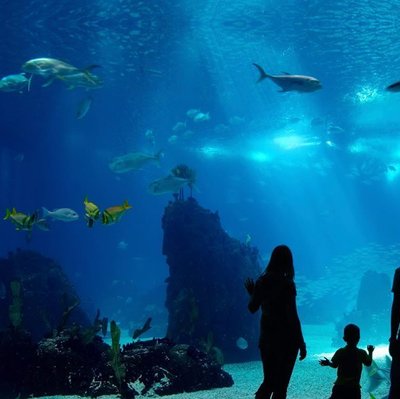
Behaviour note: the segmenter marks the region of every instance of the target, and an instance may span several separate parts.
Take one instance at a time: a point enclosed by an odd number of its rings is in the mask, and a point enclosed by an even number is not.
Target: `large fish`
[[[189,186],[193,183],[191,179],[183,178],[175,176],[171,174],[167,176],[156,180],[150,183],[148,188],[148,192],[154,195],[160,195],[168,193],[178,193],[185,185],[189,185]]]
[[[25,72],[30,73],[34,75],[39,75],[45,78],[49,78],[53,77],[57,75],[61,75],[70,74],[80,70],[79,69],[69,64],[57,59],[49,58],[35,58],[37,59],[32,59],[23,64],[22,69]]]
[[[125,173],[132,170],[139,170],[145,165],[153,162],[158,163],[163,154],[161,150],[155,154],[150,154],[138,152],[134,152],[119,156],[113,159],[109,165],[109,168],[115,173]]]
[[[257,64],[253,63],[253,64],[258,70],[260,74],[259,78],[257,83],[267,78],[271,80],[281,88],[280,92],[294,91],[301,92],[312,92],[318,90],[322,88],[320,81],[314,77],[302,75],[294,75],[287,73],[280,75],[273,75],[267,74],[261,66]]]
[[[22,70],[33,75],[38,75],[48,79],[42,87],[46,87],[52,84],[55,79],[60,79],[71,88],[77,87],[92,88],[97,88],[102,86],[102,80],[91,72],[95,68],[99,67],[99,65],[91,65],[84,68],[78,68],[61,60],[50,58],[37,58],[28,61],[22,65]]]
[[[392,92],[400,92],[400,81],[398,81],[386,87],[386,90]]]

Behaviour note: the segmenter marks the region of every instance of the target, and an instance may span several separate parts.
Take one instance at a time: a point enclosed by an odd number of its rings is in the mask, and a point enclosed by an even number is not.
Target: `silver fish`
[[[46,207],[42,207],[43,215],[44,218],[51,217],[52,219],[67,222],[75,221],[79,219],[79,215],[73,210],[69,208],[64,208],[54,209],[53,211],[49,211]]]
[[[259,78],[257,83],[267,78],[271,79],[271,80],[281,88],[280,92],[294,91],[301,92],[312,92],[318,90],[322,88],[320,81],[314,77],[302,75],[294,75],[287,73],[283,75],[273,75],[267,74],[261,66],[257,64],[253,63],[253,64],[258,70],[260,74]]]
[[[25,73],[30,73],[34,75],[38,75],[48,79],[43,85],[43,87],[48,87],[57,79],[62,80],[69,88],[82,87],[89,89],[97,88],[102,86],[102,80],[91,72],[94,68],[98,68],[100,66],[95,64],[82,68],[78,68],[63,61],[56,59],[43,57],[45,58],[40,58],[32,59],[23,64],[22,69]]]
[[[193,117],[193,121],[196,122],[202,122],[210,120],[210,115],[209,111],[208,113],[199,112]]]
[[[53,77],[56,75],[70,74],[80,70],[79,69],[58,59],[49,58],[40,58],[32,59],[23,64],[22,69],[25,72],[30,73],[35,75],[39,75],[46,78]]]
[[[9,92],[13,92],[15,91],[22,92],[26,87],[28,91],[30,90],[31,76],[29,79],[25,76],[25,72],[20,74],[16,74],[10,75],[3,77],[0,81],[0,91]]]
[[[134,152],[119,156],[113,159],[109,165],[109,168],[115,173],[125,173],[132,170],[138,170],[142,168],[146,164],[154,162],[159,163],[160,159],[163,155],[162,151],[157,152],[159,153],[154,154],[150,154],[138,152]]]
[[[170,175],[156,180],[150,183],[148,188],[148,192],[154,195],[160,195],[168,193],[178,193],[185,185],[189,185],[193,182],[189,179],[177,177],[170,174]]]

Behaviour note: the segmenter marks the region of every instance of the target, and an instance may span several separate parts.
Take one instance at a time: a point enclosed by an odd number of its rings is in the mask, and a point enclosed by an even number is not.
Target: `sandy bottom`
[[[308,354],[305,360],[296,362],[288,392],[288,399],[328,399],[336,376],[336,370],[329,367],[321,367],[317,361],[323,356],[331,357],[336,348],[332,348],[330,343],[332,335],[332,326],[305,326],[303,330],[308,349]],[[224,366],[225,370],[232,375],[234,382],[233,387],[165,396],[159,397],[166,399],[254,399],[254,394],[262,380],[262,366],[260,361],[235,364],[228,364]],[[364,370],[361,384],[363,388],[362,399],[369,399],[367,375],[368,371]],[[384,357],[387,351],[387,347],[380,347],[375,350],[377,363],[384,365]],[[385,381],[374,393],[377,398],[381,398],[388,393],[388,385]],[[41,399],[82,399],[78,396],[48,396]],[[115,399],[117,396],[103,396],[102,399]],[[363,348],[367,343],[362,342],[359,346]],[[136,398],[145,398],[150,396],[139,396]]]
[[[262,375],[260,362],[247,362],[249,363],[232,364],[224,366],[225,370],[233,376],[235,384],[229,388],[225,388],[172,395],[159,397],[165,399],[254,399],[254,393],[257,389],[261,380]],[[291,381],[288,392],[288,399],[328,399],[330,394],[335,375],[335,370],[328,368],[324,368],[319,365],[316,359],[307,359],[297,363]],[[50,396],[45,399],[82,399],[77,396],[61,397],[63,396]],[[387,391],[386,389],[380,389],[374,393],[377,398],[382,398]],[[370,399],[368,392],[363,391],[362,399]],[[103,396],[102,399],[116,399],[116,396]],[[363,381],[365,389],[367,385],[366,381]],[[144,398],[142,395],[137,398]]]

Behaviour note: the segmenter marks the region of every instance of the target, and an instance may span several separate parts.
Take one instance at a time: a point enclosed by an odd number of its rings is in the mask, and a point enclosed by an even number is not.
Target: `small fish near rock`
[[[154,195],[160,195],[170,193],[179,193],[180,189],[187,185],[191,184],[191,180],[186,178],[178,177],[171,174],[164,177],[156,180],[150,183],[148,188],[148,192]]]

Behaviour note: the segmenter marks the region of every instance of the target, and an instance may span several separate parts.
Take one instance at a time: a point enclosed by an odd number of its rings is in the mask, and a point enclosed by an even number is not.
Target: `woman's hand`
[[[246,278],[244,285],[246,289],[250,296],[251,295],[252,295],[254,291],[255,285],[254,280],[250,278]]]

